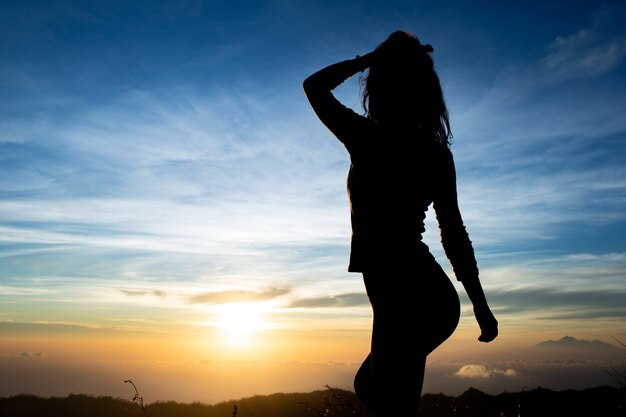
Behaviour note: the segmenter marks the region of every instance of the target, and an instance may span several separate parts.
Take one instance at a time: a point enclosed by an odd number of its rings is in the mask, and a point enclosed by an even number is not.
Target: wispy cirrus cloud
[[[599,76],[615,68],[621,64],[626,56],[626,37],[619,26],[623,24],[623,20],[626,15],[623,5],[619,4],[612,4],[601,7],[595,14],[592,25],[571,34],[557,37],[549,45],[550,52],[542,61],[544,68],[554,76],[561,78],[579,78]]]
[[[598,35],[590,29],[582,29],[576,33],[565,37],[558,37],[550,45],[551,53],[542,60],[546,70],[555,72],[562,77],[591,77],[600,75],[620,65],[626,55],[626,38],[600,40]]]
[[[161,297],[165,297],[168,295],[167,292],[160,290],[139,290],[123,289],[119,289],[119,291],[128,296],[133,297],[152,296]]]
[[[363,293],[348,293],[332,296],[328,296],[296,299],[287,306],[289,308],[317,308],[340,307],[350,307],[369,306],[370,304],[368,297]]]
[[[571,319],[594,318],[608,318],[626,320],[626,307],[623,302],[626,298],[626,292],[613,290],[571,289],[564,289],[560,287],[538,287],[536,288],[520,288],[509,291],[497,290],[489,290],[490,298],[501,314],[514,314],[525,313],[558,321],[567,318]]]
[[[269,301],[288,294],[291,290],[290,288],[270,288],[258,291],[240,290],[216,291],[197,294],[189,297],[188,302],[192,304],[211,304],[209,305],[232,303],[250,302]]]

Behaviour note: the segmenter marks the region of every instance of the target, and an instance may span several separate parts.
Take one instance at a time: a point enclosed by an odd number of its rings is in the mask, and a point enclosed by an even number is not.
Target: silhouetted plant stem
[[[144,401],[142,396],[140,396],[137,388],[133,381],[131,379],[123,381],[132,385],[134,389],[135,393],[133,398],[133,402],[138,402],[142,410],[145,417],[149,417],[149,415],[144,404]],[[236,417],[236,413],[234,413],[232,417]]]
[[[622,389],[626,396],[626,365],[622,364],[620,368],[616,367],[612,367],[608,369],[605,369],[605,372],[617,383],[618,387]],[[622,347],[626,348],[626,344],[625,344],[616,338],[611,336],[613,340],[620,344]]]

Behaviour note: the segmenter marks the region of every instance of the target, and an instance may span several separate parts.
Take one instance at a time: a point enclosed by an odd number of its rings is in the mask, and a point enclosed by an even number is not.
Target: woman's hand
[[[475,307],[474,312],[475,316],[481,330],[481,334],[478,339],[479,341],[487,343],[493,340],[497,337],[498,333],[498,323],[488,306],[482,307]]]
[[[376,51],[374,50],[362,56],[358,56],[358,57],[361,62],[363,68],[369,68],[372,64],[373,62],[376,58]]]

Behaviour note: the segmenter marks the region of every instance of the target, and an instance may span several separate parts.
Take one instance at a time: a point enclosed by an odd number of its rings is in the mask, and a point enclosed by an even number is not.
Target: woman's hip
[[[363,277],[367,293],[375,312],[382,309],[391,312],[396,311],[400,314],[414,316],[424,314],[431,314],[436,311],[443,313],[448,312],[458,316],[460,312],[459,298],[456,289],[447,275],[436,261],[432,257],[419,263],[400,267],[393,265],[389,267],[363,272]]]

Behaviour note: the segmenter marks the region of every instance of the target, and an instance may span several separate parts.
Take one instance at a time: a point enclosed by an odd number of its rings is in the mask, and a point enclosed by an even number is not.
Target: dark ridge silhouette
[[[578,391],[573,390],[557,391],[541,388],[514,393],[503,393],[495,396],[486,394],[476,389],[471,388],[458,397],[452,397],[439,394],[424,394],[422,401],[422,409],[419,416],[438,417],[456,416],[463,417],[477,416],[484,417],[581,417],[617,417],[626,415],[626,390],[608,386],[602,386]]]
[[[626,389],[605,386],[582,390],[553,391],[541,387],[520,392],[490,395],[472,388],[457,397],[440,394],[423,394],[419,417],[624,417],[626,413]],[[200,403],[157,402],[147,405],[147,411],[150,417],[270,417],[368,417],[367,413],[360,405],[354,392],[336,389],[301,393],[282,393],[231,400],[212,405]],[[0,415],[10,417],[60,416],[67,417],[145,417],[139,405],[129,400],[85,395],[71,395],[67,397],[44,398],[31,395],[20,395],[0,399]],[[401,407],[411,408],[410,404],[400,403]]]

